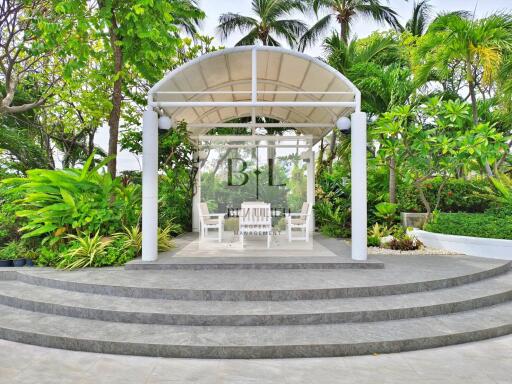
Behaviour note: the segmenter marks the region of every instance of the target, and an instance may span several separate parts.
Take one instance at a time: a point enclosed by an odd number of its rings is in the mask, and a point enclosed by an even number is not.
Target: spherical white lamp
[[[340,117],[336,122],[336,127],[342,132],[348,132],[350,129],[351,125],[351,121],[348,117],[342,116],[344,117]]]
[[[173,123],[173,122],[171,118],[165,115],[164,115],[160,117],[159,116],[158,125],[159,129],[165,130],[169,130],[172,127]]]

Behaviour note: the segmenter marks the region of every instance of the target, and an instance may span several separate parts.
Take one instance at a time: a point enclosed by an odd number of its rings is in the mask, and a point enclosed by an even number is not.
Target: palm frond
[[[300,39],[298,48],[300,51],[304,51],[306,47],[311,46],[324,34],[331,24],[332,19],[332,15],[328,14],[320,19],[303,34]]]
[[[220,36],[222,41],[223,40],[227,39],[229,35],[238,30],[243,33],[250,29],[258,26],[258,22],[256,19],[238,14],[234,13],[228,13],[220,15],[219,20],[219,24],[217,27],[217,32]]]

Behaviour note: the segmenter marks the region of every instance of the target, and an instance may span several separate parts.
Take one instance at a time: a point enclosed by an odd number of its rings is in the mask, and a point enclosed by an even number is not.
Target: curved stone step
[[[144,262],[140,259],[133,260],[125,265],[125,270],[225,270],[236,269],[245,270],[249,269],[256,270],[289,269],[380,269],[384,268],[384,263],[372,260],[362,261],[347,260],[346,258],[331,256],[278,256],[234,257],[174,257],[167,259],[150,262]]]
[[[275,301],[191,301],[111,297],[103,295],[69,291],[45,287],[37,287],[18,281],[0,281],[0,304],[31,311],[57,315],[116,322],[179,325],[209,325],[213,326],[234,325],[297,325],[354,322],[368,322],[421,317],[460,312],[493,305],[512,300],[512,272],[504,275],[469,284],[446,289],[399,295],[321,300]]]
[[[463,285],[502,274],[510,270],[511,262],[483,260],[459,257],[451,264],[448,257],[440,263],[433,257],[417,259],[417,270],[387,263],[387,269],[351,270],[207,270],[129,271],[121,269],[68,271],[18,271],[15,278],[28,284],[74,291],[126,297],[174,300],[225,301],[264,301],[311,300],[392,295],[426,291]]]
[[[0,337],[7,340],[48,347],[104,353],[170,357],[219,358],[269,358],[341,356],[396,352],[437,347],[501,336],[512,332],[512,303],[506,303],[482,309],[443,316],[369,323],[359,323],[316,325],[221,327],[133,324],[105,322],[97,320],[81,319],[37,313],[0,305]]]

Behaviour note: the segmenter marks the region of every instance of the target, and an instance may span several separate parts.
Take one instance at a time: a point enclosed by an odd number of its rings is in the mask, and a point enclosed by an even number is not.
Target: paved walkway
[[[8,384],[68,384],[102,384],[132,384],[196,383],[277,384],[298,383],[317,384],[342,383],[359,384],[363,383],[446,384],[503,384],[512,382],[512,335],[501,338],[449,347],[387,355],[333,358],[257,360],[218,360],[172,359],[108,355],[43,348],[0,340],[0,384]]]

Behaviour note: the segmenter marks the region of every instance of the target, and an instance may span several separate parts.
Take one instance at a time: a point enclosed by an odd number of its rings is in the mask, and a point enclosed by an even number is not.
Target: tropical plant
[[[134,249],[136,256],[140,256],[142,249],[142,234],[139,224],[134,226],[130,227],[123,226],[123,232],[119,232],[113,235],[114,238],[120,240],[121,244],[124,249]]]
[[[290,47],[294,47],[301,35],[307,31],[307,27],[305,23],[299,20],[286,18],[295,10],[304,11],[303,1],[299,0],[253,0],[251,5],[253,13],[257,16],[256,18],[231,12],[220,15],[217,30],[220,35],[222,40],[226,39],[237,30],[242,34],[247,33],[234,45],[253,45],[259,42],[263,45],[268,46],[280,46],[279,39],[284,38]]]
[[[96,232],[93,236],[87,235],[67,235],[68,239],[75,242],[66,252],[61,255],[61,259],[57,266],[58,268],[67,269],[75,269],[89,267],[93,266],[99,262],[97,261],[107,254],[107,248],[112,240],[101,236]]]
[[[161,252],[167,251],[175,247],[175,243],[171,236],[171,234],[173,231],[173,226],[169,225],[163,228],[158,228],[157,236],[158,246],[158,251]]]
[[[414,36],[422,36],[426,32],[431,15],[432,6],[429,4],[429,0],[421,0],[417,2],[414,0],[413,7],[413,11],[411,17],[407,22],[405,26],[405,31],[409,32]]]
[[[501,206],[512,207],[512,177],[511,177],[503,173],[497,175],[491,179],[494,189],[490,188],[489,187],[485,188],[483,196],[488,199],[496,203]]]
[[[466,78],[472,109],[473,124],[477,125],[478,119],[477,99],[476,92],[481,82],[489,84],[497,75],[505,53],[512,47],[512,16],[508,14],[494,14],[482,19],[475,19],[472,15],[462,12],[455,12],[442,15],[436,18],[429,27],[427,33],[418,41],[417,50],[414,56],[414,71],[419,84],[426,82],[433,71],[442,77],[449,75],[450,63],[459,63]]]
[[[43,237],[43,242],[50,240],[53,244],[65,235],[75,235],[79,233],[109,235],[114,233],[125,225],[133,225],[139,220],[141,207],[140,198],[140,187],[133,185],[123,185],[120,179],[112,179],[110,175],[99,171],[110,159],[107,159],[93,167],[93,153],[81,169],[45,170],[36,169],[28,171],[26,178],[13,178],[2,181],[9,185],[13,185],[12,193],[21,193],[23,197],[18,200],[19,208],[16,214],[28,222],[20,229],[24,234],[21,238]]]
[[[371,237],[381,238],[384,237],[391,235],[392,231],[388,226],[379,224],[380,223],[375,223],[373,226],[368,229],[368,236]]]
[[[315,207],[316,218],[320,227],[320,231],[325,235],[331,237],[348,237],[350,234],[350,211],[347,206],[341,204],[335,205],[327,201],[322,201],[314,205]]]
[[[317,17],[323,10],[328,13],[318,20],[302,37],[300,43],[300,49],[304,50],[304,48],[315,43],[325,32],[329,30],[331,25],[334,20],[339,24],[340,31],[339,36],[345,43],[348,43],[351,25],[356,17],[365,17],[374,21],[387,23],[397,30],[401,30],[402,28],[399,22],[397,13],[389,7],[382,4],[381,0],[306,0],[310,4]]]
[[[24,258],[27,252],[27,248],[22,242],[18,241],[12,241],[0,248],[0,260],[12,260],[22,258]]]
[[[383,220],[387,225],[391,225],[398,220],[397,210],[398,212],[398,204],[391,203],[385,202],[381,202],[375,206],[376,213],[375,213],[377,217]]]

